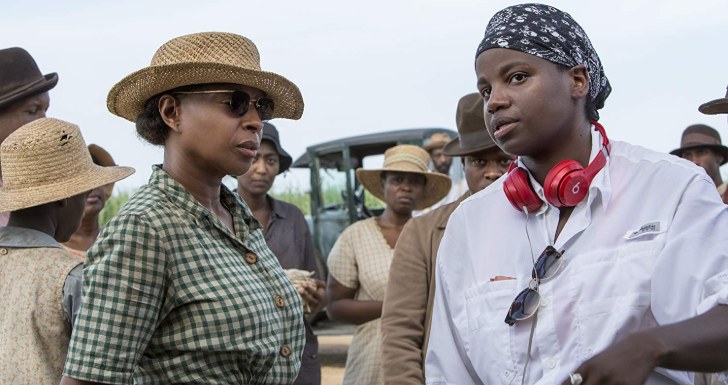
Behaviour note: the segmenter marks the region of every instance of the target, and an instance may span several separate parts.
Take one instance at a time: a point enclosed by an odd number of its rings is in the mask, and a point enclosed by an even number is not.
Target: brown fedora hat
[[[464,96],[459,100],[456,112],[456,120],[458,136],[445,145],[443,151],[446,155],[453,156],[462,156],[497,147],[497,146],[488,133],[485,126],[483,109],[484,103],[482,96],[477,93],[473,93]]]
[[[207,32],[187,35],[172,39],[159,48],[154,55],[150,65],[127,76],[113,86],[107,97],[107,108],[114,114],[134,122],[143,110],[145,102],[155,95],[180,87],[199,84],[228,83],[253,87],[261,90],[274,100],[275,106],[272,118],[300,119],[304,106],[302,96],[297,86],[286,78],[277,74],[261,70],[259,51],[251,40],[237,34],[217,32]]]
[[[379,169],[364,169],[360,168],[356,170],[356,177],[365,188],[373,195],[381,200],[384,199],[383,187],[381,181],[381,176],[382,172],[390,171],[416,173],[426,176],[426,183],[422,199],[414,207],[415,210],[421,210],[431,206],[439,201],[449,193],[451,186],[451,180],[448,176],[430,171],[428,168],[430,157],[426,151],[417,146],[404,144],[395,146],[385,150],[384,157],[383,167]]]
[[[723,156],[723,161],[721,165],[728,162],[728,147],[722,145],[720,134],[712,127],[702,124],[696,124],[688,127],[683,131],[680,148],[679,148],[672,151],[669,153],[681,157],[683,151],[690,149],[703,147],[712,149]]]
[[[35,61],[27,51],[18,47],[14,47],[0,50],[0,109],[1,109],[23,98],[45,92],[56,86],[58,79],[57,73],[52,73],[43,75],[39,69]]]
[[[102,167],[93,163],[90,153],[86,146],[78,126],[53,118],[41,118],[22,126],[8,137],[0,146],[0,158],[2,162],[3,185],[0,189],[0,212],[12,211],[36,206],[70,197],[125,178],[134,173],[134,169],[130,167]]]
[[[703,104],[698,108],[701,113],[710,115],[721,114],[728,114],[728,86],[726,92],[726,97],[718,99],[713,100]]]

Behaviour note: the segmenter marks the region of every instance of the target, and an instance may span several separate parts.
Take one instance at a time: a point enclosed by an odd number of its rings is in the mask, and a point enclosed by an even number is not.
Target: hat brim
[[[9,94],[0,97],[0,110],[13,103],[26,97],[42,93],[48,91],[56,86],[58,81],[58,77],[57,73],[45,74],[43,78],[27,86],[21,88]]]
[[[134,168],[121,166],[105,167],[95,165],[73,177],[55,183],[40,185],[12,190],[7,189],[7,185],[0,187],[0,212],[9,212],[40,205],[71,197],[104,185],[116,182],[127,177],[135,172]]]
[[[134,122],[142,112],[146,101],[156,95],[180,87],[199,84],[226,83],[243,85],[253,87],[263,91],[274,100],[275,108],[271,118],[284,118],[296,120],[302,116],[304,105],[301,93],[297,86],[287,79],[275,73],[250,69],[217,63],[185,63],[148,67],[139,70],[127,76],[112,87],[107,97],[107,106],[110,112],[128,120]]]
[[[721,114],[728,114],[728,98],[720,98],[722,99],[717,99],[703,104],[698,108],[701,113],[710,115]]]
[[[381,172],[404,172],[420,174],[425,176],[426,180],[425,187],[421,201],[415,205],[414,210],[421,210],[429,207],[443,199],[449,192],[451,188],[451,179],[444,175],[432,172],[425,173],[414,171],[410,169],[372,169],[356,169],[356,177],[368,192],[383,201],[384,197],[383,187],[381,181]]]
[[[95,144],[89,144],[87,147],[92,156],[92,159],[96,159],[98,161],[98,165],[105,167],[116,166],[116,164],[110,154],[106,150],[99,146]],[[106,199],[109,199],[112,195],[113,191],[114,183],[111,183],[104,186],[104,194]]]
[[[443,154],[450,156],[459,156],[468,155],[482,151],[488,150],[493,148],[497,148],[497,145],[494,143],[485,144],[474,147],[469,149],[465,149],[461,148],[460,143],[460,137],[456,137],[446,144],[443,148]]]
[[[728,163],[728,147],[721,145],[699,144],[700,145],[688,146],[679,148],[674,150],[670,152],[670,154],[681,157],[682,152],[690,149],[701,148],[708,148],[717,152],[723,156],[723,161],[719,164],[722,165]]]

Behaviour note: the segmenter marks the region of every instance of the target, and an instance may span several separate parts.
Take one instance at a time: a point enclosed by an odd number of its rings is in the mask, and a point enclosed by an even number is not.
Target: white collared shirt
[[[694,164],[670,155],[658,153],[622,142],[613,142],[607,166],[599,172],[591,184],[587,198],[577,205],[555,243],[553,239],[559,218],[559,210],[545,203],[538,212],[527,215],[513,209],[502,190],[503,178],[463,202],[451,216],[437,256],[435,302],[426,364],[427,384],[520,384],[526,358],[533,318],[509,326],[503,321],[514,298],[530,282],[533,262],[548,244],[565,251],[563,264],[558,274],[540,285],[541,298],[526,376],[526,384],[560,384],[581,363],[620,339],[640,329],[677,322],[706,311],[717,304],[728,304],[728,212],[716,193],[714,183]],[[692,384],[692,374],[658,369],[645,384]],[[598,134],[593,132],[591,160],[597,155],[601,141]],[[543,197],[543,188],[531,177],[531,182],[538,195]],[[488,281],[495,276],[516,277],[512,280]]]

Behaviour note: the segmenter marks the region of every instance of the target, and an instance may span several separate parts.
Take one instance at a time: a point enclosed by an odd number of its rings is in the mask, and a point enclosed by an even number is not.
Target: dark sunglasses
[[[540,304],[540,295],[538,291],[540,282],[552,278],[559,270],[563,262],[562,258],[564,251],[558,252],[553,246],[547,246],[536,261],[532,273],[532,279],[526,289],[525,289],[516,296],[508,311],[505,321],[509,326],[513,326],[516,322],[529,318],[535,314]]]
[[[197,94],[220,93],[230,93],[231,95],[230,100],[226,102],[232,113],[241,117],[248,113],[249,105],[253,104],[258,114],[260,120],[267,120],[271,119],[275,107],[273,99],[266,97],[261,97],[257,99],[252,99],[248,93],[237,90],[209,90],[205,91],[181,91],[173,92],[173,94]]]

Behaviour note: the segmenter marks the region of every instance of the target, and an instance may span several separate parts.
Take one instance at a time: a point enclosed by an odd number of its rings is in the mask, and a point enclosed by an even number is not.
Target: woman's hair
[[[153,145],[163,146],[168,136],[170,127],[163,120],[158,107],[161,97],[170,94],[166,92],[154,96],[146,101],[143,112],[136,118],[136,129],[138,136]]]

